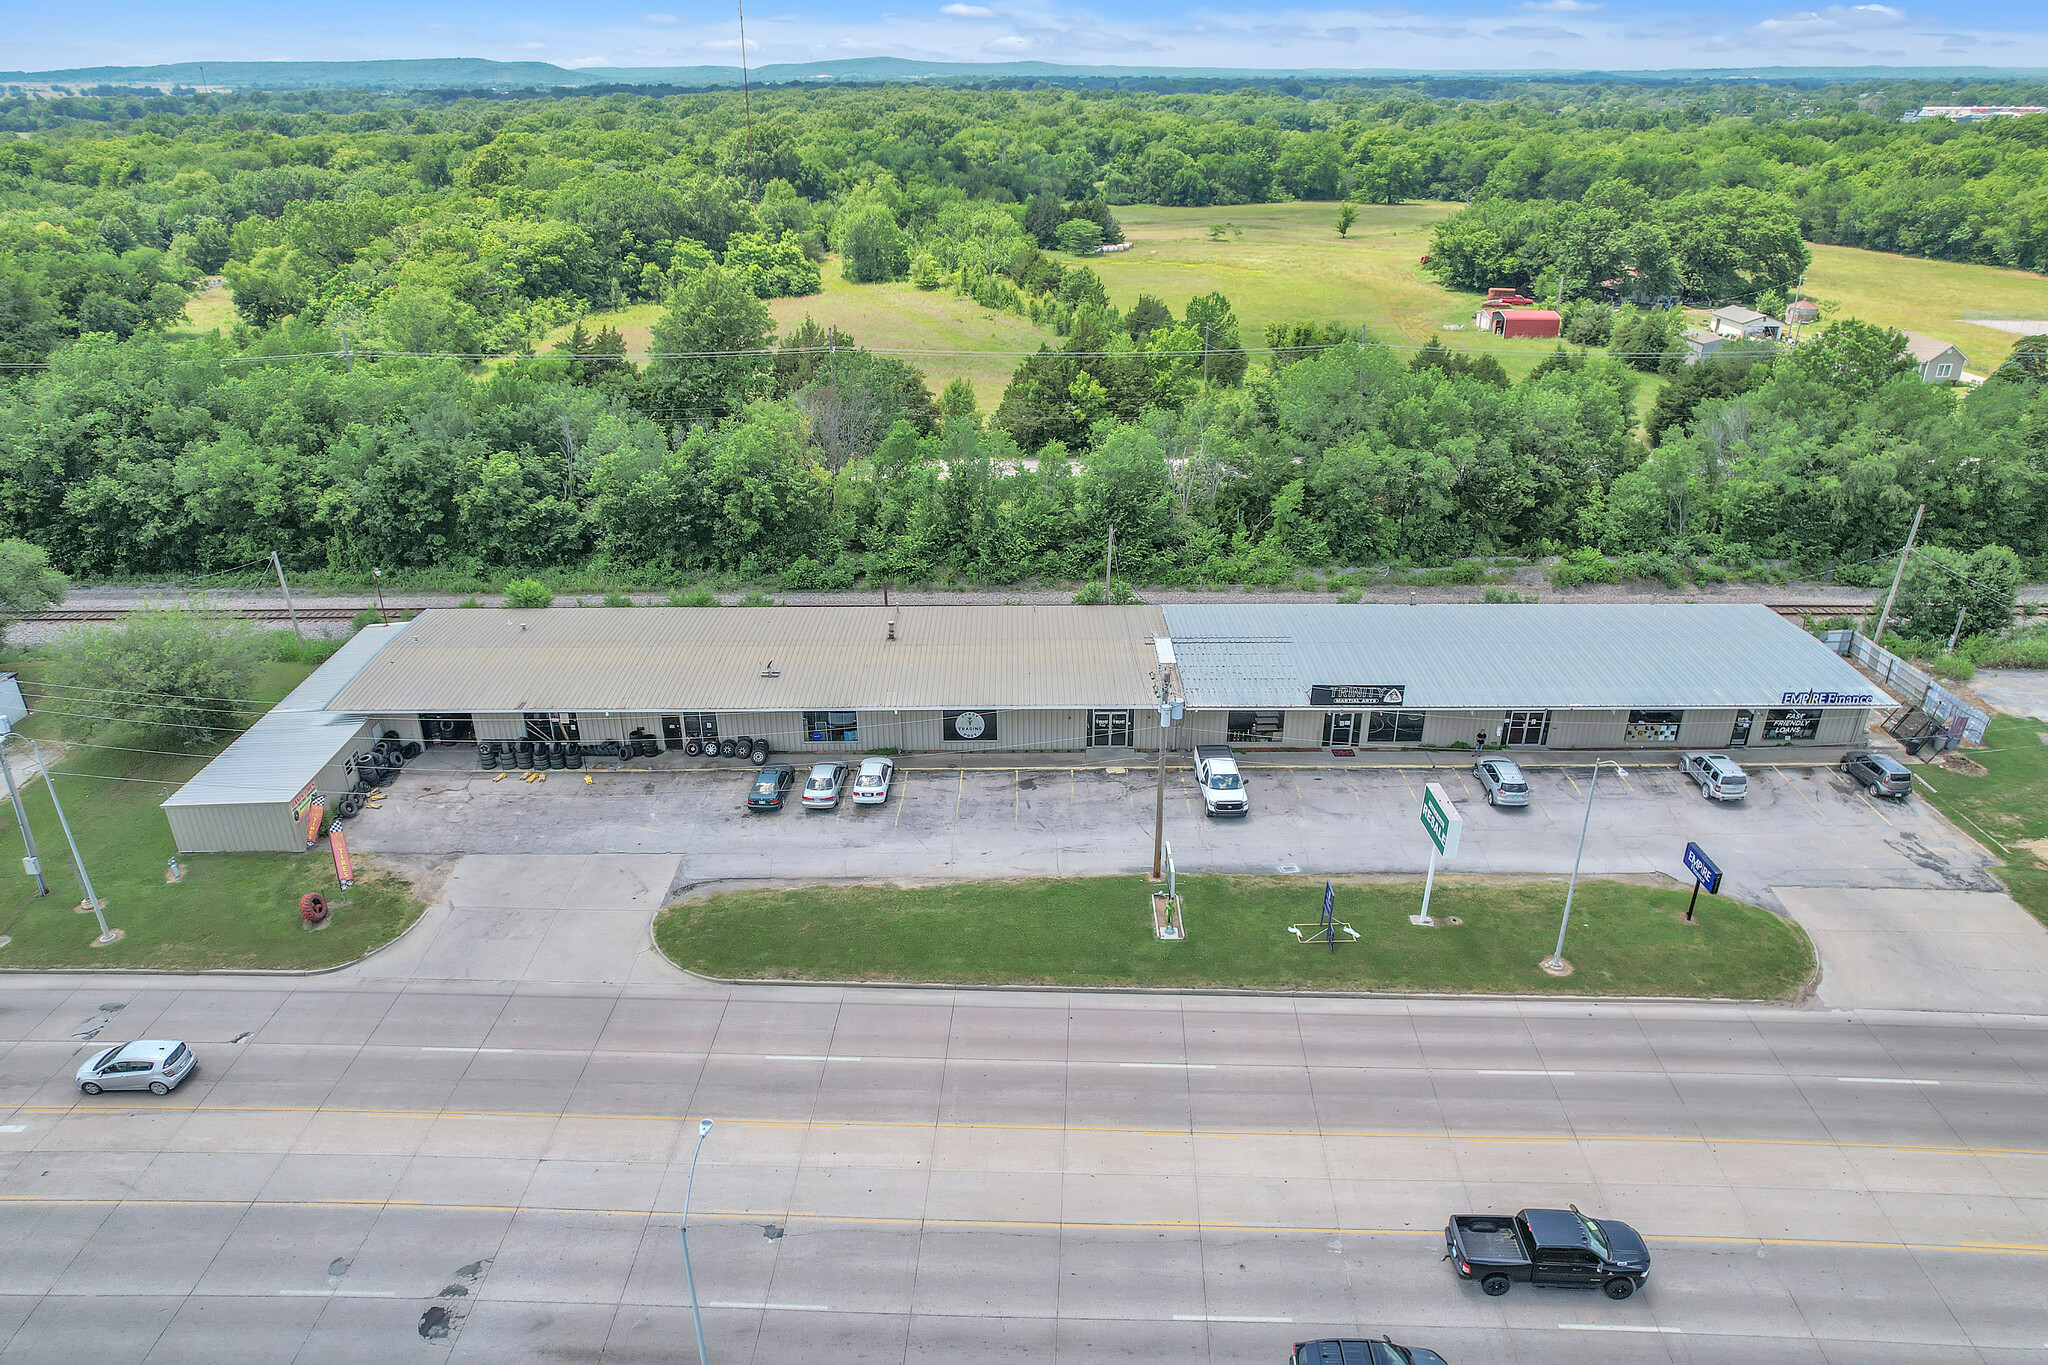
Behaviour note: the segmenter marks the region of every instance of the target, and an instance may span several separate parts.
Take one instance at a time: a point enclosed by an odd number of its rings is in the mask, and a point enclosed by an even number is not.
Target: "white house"
[[[1711,331],[1726,337],[1777,339],[1782,331],[1782,325],[1778,320],[1751,309],[1736,304],[1714,310],[1710,317]]]
[[[1908,332],[1903,354],[1912,359],[1923,381],[1930,383],[1962,383],[1967,358],[1956,346],[1941,340]]]

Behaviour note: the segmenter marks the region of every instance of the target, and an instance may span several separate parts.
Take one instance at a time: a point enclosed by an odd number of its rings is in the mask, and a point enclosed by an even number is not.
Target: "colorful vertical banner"
[[[345,834],[339,828],[330,832],[330,845],[338,882],[341,889],[346,890],[353,886],[352,864],[348,850]]]

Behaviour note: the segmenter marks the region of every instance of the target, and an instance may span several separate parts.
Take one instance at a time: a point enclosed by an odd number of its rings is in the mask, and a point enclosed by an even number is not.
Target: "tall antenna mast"
[[[750,183],[757,180],[752,134],[750,87],[744,26],[744,0],[736,0],[739,21],[740,53],[742,68],[743,102],[745,113],[746,141]]]

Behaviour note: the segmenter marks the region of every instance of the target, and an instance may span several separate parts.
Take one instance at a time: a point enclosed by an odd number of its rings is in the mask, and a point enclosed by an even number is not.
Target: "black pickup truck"
[[[1461,1278],[1478,1280],[1483,1291],[1490,1296],[1504,1295],[1516,1280],[1540,1286],[1603,1290],[1611,1300],[1627,1299],[1648,1279],[1651,1258],[1642,1237],[1625,1223],[1587,1218],[1574,1206],[1566,1210],[1526,1209],[1514,1215],[1457,1215],[1445,1227],[1446,1258],[1453,1261]]]

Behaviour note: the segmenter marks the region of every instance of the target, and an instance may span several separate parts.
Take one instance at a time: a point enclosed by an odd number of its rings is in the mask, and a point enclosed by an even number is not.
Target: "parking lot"
[[[679,854],[679,885],[726,879],[1094,875],[1150,869],[1156,778],[1152,766],[1093,767],[1040,761],[1007,768],[900,768],[886,805],[804,811],[748,815],[742,808],[751,768],[556,771],[544,782],[423,764],[400,776],[380,810],[364,812],[349,828],[356,845],[374,853]],[[1709,802],[1670,765],[1601,775],[1584,857],[1587,873],[1680,873],[1684,845],[1697,840],[1724,868],[1728,893],[1775,906],[1771,887],[1889,887],[1997,891],[1982,853],[1922,802],[1875,802],[1830,768],[1756,766],[1746,802]],[[1451,872],[1568,873],[1586,808],[1588,771],[1545,767],[1530,771],[1530,807],[1488,808],[1468,768],[1260,767],[1253,758],[1246,773],[1254,811],[1245,819],[1207,819],[1189,770],[1169,767],[1164,816],[1179,869],[1192,872],[1420,873],[1430,848],[1417,816],[1424,782],[1439,781],[1465,818],[1464,837]]]

